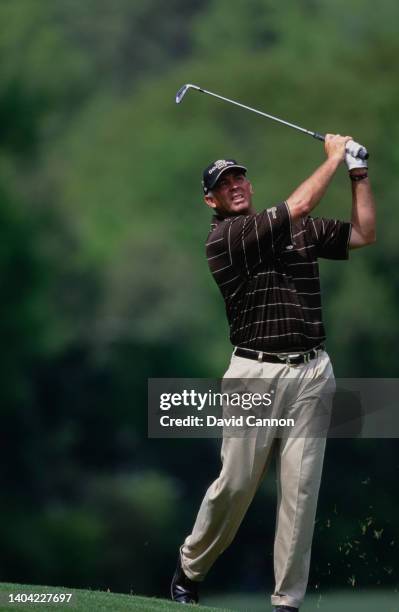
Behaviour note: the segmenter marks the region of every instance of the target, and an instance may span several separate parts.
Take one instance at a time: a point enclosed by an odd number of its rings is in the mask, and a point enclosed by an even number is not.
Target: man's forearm
[[[292,218],[295,218],[309,214],[320,201],[342,160],[336,157],[328,157],[325,161],[318,169],[291,194],[287,200],[287,202]]]
[[[358,181],[352,181],[352,213],[351,217],[352,229],[352,234],[350,244],[350,248],[356,248],[373,243],[376,239],[376,215],[374,197],[371,188],[369,177]],[[361,169],[351,170],[351,175],[362,174]]]

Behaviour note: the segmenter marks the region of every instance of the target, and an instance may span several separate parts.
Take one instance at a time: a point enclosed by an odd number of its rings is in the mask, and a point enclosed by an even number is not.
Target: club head
[[[185,84],[180,88],[176,94],[176,98],[175,99],[177,104],[181,103],[184,97],[189,89],[195,89],[200,91],[200,89],[198,86],[191,84]]]

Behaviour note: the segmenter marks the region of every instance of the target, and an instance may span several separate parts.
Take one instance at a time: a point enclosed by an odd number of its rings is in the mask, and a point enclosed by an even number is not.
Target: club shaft
[[[199,87],[199,91],[240,107],[250,111],[292,128],[307,134],[316,138],[320,140],[324,140],[324,136],[321,135],[284,120],[249,106],[243,104],[215,93],[209,91]]]
[[[183,99],[189,89],[193,89],[219,99],[226,102],[250,111],[274,121],[311,136],[321,141],[325,141],[325,135],[309,130],[280,118],[243,104],[192,84],[186,84],[179,89],[176,95],[176,103],[180,103]],[[352,140],[346,144],[346,151],[356,158],[366,160],[369,156],[367,149],[358,143],[357,143]]]

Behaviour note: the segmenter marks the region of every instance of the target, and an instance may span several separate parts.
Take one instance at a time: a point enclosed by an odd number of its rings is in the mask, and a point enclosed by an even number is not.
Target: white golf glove
[[[359,168],[363,168],[367,169],[368,167],[367,161],[356,157],[357,153],[362,146],[355,142],[356,141],[350,140],[352,141],[347,142],[346,147],[345,163],[349,171],[353,169]]]

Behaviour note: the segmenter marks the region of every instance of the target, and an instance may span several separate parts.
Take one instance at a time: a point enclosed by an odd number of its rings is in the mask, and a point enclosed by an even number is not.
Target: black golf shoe
[[[181,564],[181,558],[179,553],[177,565],[171,584],[171,599],[176,602],[184,604],[194,604],[199,602],[198,589],[199,583],[191,580],[184,574]]]
[[[284,605],[278,605],[280,606],[276,606],[273,608],[273,612],[299,612],[298,608],[293,607]]]

